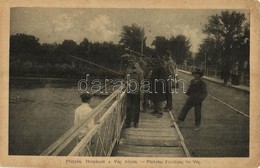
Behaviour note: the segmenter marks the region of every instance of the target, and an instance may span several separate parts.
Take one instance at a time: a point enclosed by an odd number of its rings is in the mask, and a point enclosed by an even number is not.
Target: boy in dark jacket
[[[198,69],[197,69],[192,73],[195,79],[191,80],[189,87],[186,93],[189,96],[186,101],[178,117],[178,123],[181,124],[185,119],[187,114],[192,107],[194,107],[195,113],[195,126],[196,126],[194,130],[198,130],[200,129],[201,119],[201,109],[203,100],[205,99],[207,95],[207,91],[205,82],[202,81],[201,78],[203,75],[203,73]]]

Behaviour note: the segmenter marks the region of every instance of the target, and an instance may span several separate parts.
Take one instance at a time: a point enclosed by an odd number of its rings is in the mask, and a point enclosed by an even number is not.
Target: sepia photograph
[[[254,161],[250,166],[260,162],[255,156],[259,155],[259,136],[253,139],[252,134],[256,135],[254,116],[259,118],[258,110],[252,107],[252,101],[257,102],[252,95],[252,85],[256,90],[254,79],[259,78],[255,64],[256,51],[251,50],[258,42],[252,42],[252,25],[257,26],[252,20],[251,8],[189,8],[130,6],[113,7],[91,6],[35,6],[11,5],[9,9],[9,24],[6,36],[9,47],[6,60],[8,67],[2,72],[6,72],[6,110],[3,118],[6,128],[5,138],[6,142],[6,157],[17,158],[24,157],[43,158],[43,163],[28,163],[29,166],[49,167],[48,160],[60,159],[57,167],[106,167],[129,166],[164,167],[185,166],[190,167],[212,165],[207,159],[228,159],[233,158]],[[21,161],[15,165],[21,166],[25,164]],[[252,145],[256,151],[252,153]]]

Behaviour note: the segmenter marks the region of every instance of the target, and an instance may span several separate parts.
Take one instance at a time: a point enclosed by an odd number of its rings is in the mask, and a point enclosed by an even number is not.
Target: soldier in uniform
[[[153,114],[157,114],[157,117],[160,118],[163,116],[163,110],[165,99],[166,81],[166,74],[165,69],[163,65],[163,59],[161,58],[157,58],[155,61],[155,66],[153,70],[152,69],[151,79],[152,97],[154,108]]]
[[[130,57],[128,61],[128,66],[126,71],[127,83],[127,90],[126,88],[127,96],[127,104],[126,115],[125,128],[130,128],[131,126],[132,121],[133,123],[135,128],[138,128],[139,119],[140,111],[140,94],[141,96],[140,89],[140,83],[143,78],[143,72],[136,62],[135,61],[134,57]]]

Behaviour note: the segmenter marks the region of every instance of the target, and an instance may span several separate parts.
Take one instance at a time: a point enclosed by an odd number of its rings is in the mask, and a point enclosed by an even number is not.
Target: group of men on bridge
[[[127,80],[127,104],[126,117],[125,128],[131,127],[131,123],[133,123],[134,127],[138,128],[139,119],[140,111],[145,112],[147,108],[151,106],[151,101],[153,105],[153,110],[152,114],[156,115],[159,118],[163,117],[163,111],[171,111],[173,108],[172,93],[175,92],[171,89],[178,87],[177,69],[176,64],[173,60],[170,52],[167,52],[165,56],[153,58],[145,58],[146,62],[139,53],[132,53],[123,55],[122,58],[126,60],[125,62],[126,67],[125,72]],[[191,85],[187,91],[187,95],[192,98],[187,100],[178,118],[180,122],[184,120],[189,110],[193,107],[195,107],[195,121],[196,127],[200,127],[201,114],[201,105],[207,94],[206,87],[205,83],[201,80],[202,72],[198,70],[195,72],[193,72],[195,79],[191,81]]]
[[[129,128],[133,122],[134,128],[138,128],[140,111],[147,112],[147,108],[153,104],[153,114],[160,118],[162,117],[164,111],[168,112],[173,110],[173,106],[172,93],[175,93],[172,89],[178,87],[178,80],[176,63],[172,60],[171,53],[167,52],[165,56],[153,58],[146,57],[145,62],[139,53],[122,55],[123,65],[125,65],[125,75],[127,79],[126,86],[126,98],[127,104],[126,113],[125,128]],[[193,107],[195,108],[195,120],[196,130],[199,130],[201,119],[201,111],[202,101],[206,98],[207,94],[206,84],[200,79],[203,75],[200,70],[196,69],[196,71],[192,73],[194,75],[194,79],[190,83],[189,87],[186,93],[189,96],[178,117],[178,122],[180,125],[182,121],[184,121],[189,110]],[[81,95],[82,103],[75,111],[75,116],[74,125],[78,124],[87,118],[92,110],[89,105],[92,96],[88,93],[84,93]],[[80,131],[78,137],[79,141],[83,138],[89,128],[93,126],[93,122],[90,122],[84,129]]]
[[[144,61],[140,54],[136,53],[132,54],[126,54],[122,56],[126,61],[126,69],[125,71],[126,77],[131,79],[127,79],[127,104],[126,119],[125,128],[130,128],[132,121],[136,129],[138,127],[140,110],[141,111],[145,112],[151,101],[153,104],[154,109],[153,114],[157,114],[158,118],[161,118],[163,115],[163,110],[172,110],[172,95],[169,90],[170,88],[170,81],[167,82],[167,77],[171,76],[175,78],[176,72],[176,64],[172,59],[169,51],[165,57],[157,58],[146,58],[146,61]],[[164,108],[164,101],[167,100],[166,106]],[[148,82],[151,84],[148,85],[144,82]],[[139,89],[143,86],[143,90]],[[163,81],[159,83],[158,81]]]

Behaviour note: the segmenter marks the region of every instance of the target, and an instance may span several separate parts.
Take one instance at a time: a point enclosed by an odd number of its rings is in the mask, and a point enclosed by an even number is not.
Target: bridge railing
[[[125,93],[120,89],[115,91],[98,105],[91,113],[88,119],[74,126],[70,129],[50,146],[40,155],[48,155],[55,156],[59,155],[80,156],[110,156],[115,145],[119,140],[122,127],[124,123],[126,106],[125,103]],[[89,128],[87,133],[80,142],[77,143],[78,132],[84,128],[90,122],[94,122],[93,127]]]
[[[206,68],[208,69],[203,69],[204,71],[204,75],[206,76],[213,77],[217,79],[221,79],[221,71],[213,68]],[[249,86],[250,78],[250,77],[249,73],[245,71],[238,72],[240,73],[240,80],[239,80],[242,85],[244,85]],[[177,65],[177,68],[183,70],[191,72],[195,70],[196,67],[194,66],[181,65]]]

